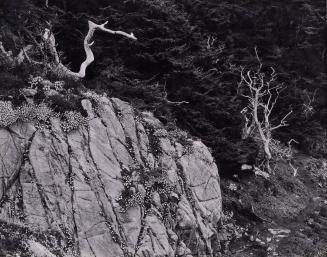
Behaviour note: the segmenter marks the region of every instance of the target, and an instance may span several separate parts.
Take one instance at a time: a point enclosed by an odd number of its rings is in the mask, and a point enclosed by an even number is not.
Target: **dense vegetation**
[[[254,52],[255,45],[265,67],[273,66],[278,74],[278,79],[287,86],[274,114],[276,118],[292,109],[294,114],[290,117],[290,126],[280,131],[276,136],[285,143],[291,138],[299,142],[298,147],[317,155],[326,155],[326,83],[326,23],[323,19],[324,1],[291,1],[286,4],[282,1],[196,1],[192,0],[174,1],[110,1],[109,5],[104,1],[49,1],[48,8],[45,1],[21,0],[11,1],[1,1],[1,40],[6,48],[16,52],[26,44],[39,42],[45,27],[53,30],[65,64],[69,64],[73,70],[77,70],[84,57],[82,43],[87,30],[87,19],[97,22],[109,21],[109,27],[135,33],[139,40],[135,42],[98,32],[93,50],[97,59],[90,67],[83,85],[89,88],[128,100],[141,109],[151,110],[164,122],[168,124],[175,123],[201,139],[212,148],[218,163],[223,166],[223,171],[240,163],[252,162],[256,158],[257,148],[254,142],[241,140],[242,119],[240,112],[244,106],[244,100],[237,92],[241,66],[253,67],[258,64]],[[44,73],[44,69],[28,66],[23,77],[22,67],[15,71],[8,69],[1,74],[1,94],[5,95],[23,85],[30,73]],[[175,104],[168,101],[187,101],[188,104]],[[305,104],[311,108],[309,113],[305,112]],[[72,87],[82,86],[73,83]],[[47,76],[52,75],[46,70]]]

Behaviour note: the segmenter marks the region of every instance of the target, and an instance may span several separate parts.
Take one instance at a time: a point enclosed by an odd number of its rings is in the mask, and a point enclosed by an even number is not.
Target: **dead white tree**
[[[114,31],[104,27],[109,22],[107,21],[102,24],[98,25],[91,21],[88,21],[89,30],[84,40],[84,49],[86,54],[86,58],[84,62],[80,65],[80,69],[78,72],[74,72],[61,63],[58,52],[57,53],[55,38],[53,34],[50,30],[46,29],[43,38],[50,51],[51,54],[54,58],[54,66],[56,73],[76,79],[84,78],[86,74],[86,70],[89,65],[94,61],[94,55],[90,47],[94,44],[94,41],[91,42],[93,35],[96,30],[100,30],[108,33],[113,34],[121,35],[134,40],[137,40],[133,33],[128,34],[128,33],[121,31]]]
[[[256,70],[249,70],[241,69],[241,80],[239,83],[239,93],[248,100],[247,105],[241,112],[244,119],[244,124],[242,138],[244,139],[250,136],[258,140],[262,143],[267,163],[268,170],[270,170],[269,162],[272,158],[271,144],[272,142],[272,132],[287,125],[287,119],[292,112],[290,111],[280,119],[279,123],[273,125],[271,116],[281,92],[285,89],[284,85],[277,82],[277,78],[275,70],[272,67],[270,75],[262,72],[262,64],[255,48],[256,55],[259,62],[259,68]]]
[[[48,49],[53,60],[49,63],[46,63],[34,60],[28,53],[33,47],[31,44],[23,48],[17,57],[13,57],[11,51],[6,51],[0,41],[0,55],[6,58],[7,61],[14,64],[19,64],[26,60],[31,63],[40,65],[41,64],[45,65],[51,70],[62,77],[69,77],[75,80],[77,80],[85,77],[87,68],[94,60],[94,55],[90,47],[94,44],[94,41],[91,41],[95,31],[98,30],[106,32],[111,34],[120,35],[128,38],[133,40],[137,40],[133,33],[129,34],[123,31],[116,31],[106,28],[105,26],[108,22],[101,24],[97,24],[91,21],[88,21],[88,25],[89,27],[88,32],[84,39],[84,48],[86,56],[85,61],[81,64],[78,72],[72,71],[61,62],[59,55],[56,48],[56,41],[53,33],[49,29],[45,29],[43,36],[43,46]]]

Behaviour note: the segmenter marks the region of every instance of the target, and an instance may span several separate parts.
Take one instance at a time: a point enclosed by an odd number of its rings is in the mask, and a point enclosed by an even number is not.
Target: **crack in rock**
[[[52,246],[42,241],[42,237],[24,241],[33,250],[37,246],[50,256],[56,256],[59,247],[65,256],[98,257],[112,257],[181,256],[180,253],[206,257],[212,256],[212,251],[216,230],[222,212],[220,182],[217,167],[209,151],[201,142],[189,140],[188,146],[182,145],[158,120],[148,113],[137,113],[129,104],[118,99],[101,97],[101,108],[94,109],[90,100],[84,99],[82,104],[89,116],[88,127],[81,127],[67,133],[62,132],[59,119],[53,117],[50,128],[38,130],[30,123],[15,124],[8,128],[0,128],[0,189],[1,196],[0,219],[10,224],[21,222],[29,229],[45,235],[55,234]],[[123,207],[118,199],[125,192],[127,198],[139,192],[144,195],[134,205]],[[124,180],[125,173],[130,175],[129,180]]]

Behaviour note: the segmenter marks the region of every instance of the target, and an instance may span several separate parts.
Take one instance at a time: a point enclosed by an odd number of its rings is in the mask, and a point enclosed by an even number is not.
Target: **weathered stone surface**
[[[82,104],[89,116],[89,127],[81,127],[66,134],[61,129],[59,119],[52,118],[50,129],[37,130],[33,124],[18,123],[8,128],[0,128],[0,218],[10,224],[19,224],[36,231],[46,234],[50,231],[56,234],[60,251],[66,256],[100,257],[155,256],[212,256],[211,241],[217,238],[216,226],[221,214],[221,197],[217,167],[208,149],[199,141],[188,140],[186,146],[164,129],[163,125],[149,113],[137,114],[130,105],[118,99],[110,99],[102,97],[100,108],[94,108],[88,99],[83,100]],[[59,250],[43,244],[41,238],[32,238],[26,244],[35,255],[56,256]]]

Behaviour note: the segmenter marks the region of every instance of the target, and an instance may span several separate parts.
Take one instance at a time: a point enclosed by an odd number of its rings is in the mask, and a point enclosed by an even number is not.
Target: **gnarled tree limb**
[[[54,58],[55,69],[56,73],[58,73],[63,76],[67,76],[76,79],[84,78],[85,76],[87,67],[94,61],[94,55],[91,49],[92,44],[93,45],[94,41],[90,42],[96,29],[112,34],[116,34],[121,35],[134,40],[137,40],[133,33],[129,34],[125,32],[121,31],[114,31],[104,27],[108,22],[98,25],[91,21],[88,21],[89,29],[87,34],[84,40],[84,48],[86,55],[86,60],[82,63],[78,72],[74,72],[61,63],[59,56],[56,49],[55,36],[49,31],[51,30],[46,29],[43,37],[49,48],[51,54]]]

